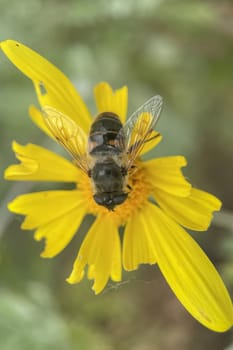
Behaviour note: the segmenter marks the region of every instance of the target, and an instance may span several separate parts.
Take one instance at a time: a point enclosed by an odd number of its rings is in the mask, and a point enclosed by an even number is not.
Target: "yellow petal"
[[[179,197],[171,195],[165,192],[158,189],[154,190],[155,199],[163,210],[176,221],[183,226],[193,230],[204,231],[208,228],[213,217],[213,211],[218,211],[221,207],[221,202],[214,196],[206,192],[196,189],[192,188],[189,197]]]
[[[137,269],[139,264],[154,264],[156,261],[156,253],[153,240],[150,235],[154,234],[148,228],[147,222],[147,218],[143,210],[136,213],[128,222],[125,229],[123,239],[123,265],[124,269],[129,271]]]
[[[187,163],[184,157],[180,156],[173,156],[171,157],[167,157],[159,158],[144,162],[144,166],[147,172],[148,178],[152,185],[155,189],[157,188],[176,196],[185,197],[190,194],[191,186],[185,178],[181,172],[180,168],[186,165]]]
[[[160,135],[157,131],[153,131],[150,135],[150,141],[147,141],[144,145],[142,151],[140,153],[141,156],[147,153],[157,146],[161,141],[162,139],[162,135]]]
[[[48,191],[38,192],[21,195],[16,198],[10,203],[8,205],[9,210],[16,213],[21,214],[27,216],[21,226],[22,229],[27,229],[31,230],[43,225],[53,220],[63,216],[68,212],[75,208],[81,207],[85,207],[84,200],[82,196],[79,191],[75,190],[65,191],[60,190],[56,191]]]
[[[93,265],[89,265],[88,269],[87,276],[89,280],[93,280],[95,277],[95,266]]]
[[[44,118],[40,110],[38,109],[33,105],[32,104],[29,108],[29,114],[33,122],[43,131],[49,136],[52,138],[54,138],[53,134],[51,132],[47,126],[44,121]]]
[[[108,215],[98,217],[89,231],[82,244],[76,260],[73,267],[73,271],[67,280],[70,284],[77,283],[83,278],[85,265],[89,264],[89,272],[88,277],[94,279],[94,284],[92,288],[95,292],[97,294],[101,292],[105,286],[110,276],[116,277],[119,281],[120,260],[115,258],[116,256],[120,257],[118,231],[114,221],[110,220],[110,215]],[[118,252],[115,252],[117,248]]]
[[[121,281],[122,277],[121,258],[121,244],[119,235],[115,235],[116,240],[114,244],[112,255],[112,265],[110,273],[110,276],[112,280],[117,282]],[[88,279],[93,280],[95,279],[96,272],[95,265],[89,265],[88,272]]]
[[[39,227],[35,233],[35,239],[38,240],[45,238],[45,248],[41,255],[43,257],[47,258],[51,258],[55,256],[61,252],[69,243],[73,237],[76,233],[79,227],[86,212],[84,205],[80,205],[75,208],[61,216],[46,224]]]
[[[21,161],[21,164],[13,165],[7,168],[5,172],[5,179],[10,180],[20,180],[43,181],[50,181],[73,182],[77,182],[80,176],[84,176],[82,172],[73,164],[67,160],[60,156],[42,147],[36,145],[30,144],[23,146],[13,141],[13,149],[16,155],[17,159]]]
[[[111,279],[116,282],[121,281],[122,277],[121,257],[121,244],[119,234],[118,234],[113,238],[115,239],[113,247],[112,258],[112,262],[110,274]]]
[[[223,332],[229,329],[233,324],[233,309],[231,299],[221,278],[215,268],[206,255],[196,242],[192,239],[190,235],[158,208],[154,205],[148,203],[147,208],[148,214],[147,218],[148,224],[153,232],[156,246],[157,263],[166,280],[177,297],[190,314],[206,327],[217,332]]]
[[[90,114],[86,106],[77,91],[67,77],[51,63],[34,51],[20,43],[12,40],[9,40],[1,42],[1,48],[10,61],[24,74],[33,81],[39,102],[41,106],[52,106],[65,114],[75,121],[87,132],[90,126],[91,120]]]
[[[124,122],[126,118],[128,101],[128,88],[125,86],[120,89],[113,91],[111,87],[108,83],[104,82],[102,82],[95,86],[94,92],[96,101],[97,108],[99,113],[104,112],[112,112],[116,114],[120,117],[121,121]]]

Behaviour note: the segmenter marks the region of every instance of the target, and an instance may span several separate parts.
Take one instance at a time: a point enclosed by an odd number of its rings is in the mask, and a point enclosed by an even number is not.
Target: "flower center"
[[[95,215],[104,214],[104,215],[108,214],[116,221],[117,225],[124,225],[129,218],[134,215],[136,211],[141,209],[144,205],[152,191],[152,187],[148,180],[146,172],[141,161],[137,161],[136,166],[136,170],[134,170],[132,174],[129,175],[128,179],[128,183],[129,187],[127,199],[122,204],[115,207],[114,211],[110,211],[103,206],[97,204],[93,198],[93,191],[90,179],[84,175],[78,185],[79,190],[83,192],[83,197],[87,200],[88,208],[88,213]]]

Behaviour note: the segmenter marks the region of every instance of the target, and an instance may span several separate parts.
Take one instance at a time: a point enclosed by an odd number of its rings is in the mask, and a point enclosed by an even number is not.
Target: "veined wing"
[[[43,111],[44,121],[52,134],[55,138],[72,156],[77,164],[77,166],[87,173],[89,171],[87,155],[87,136],[85,132],[70,118],[54,108],[49,106],[44,106]]]
[[[128,159],[126,167],[129,169],[139,155],[145,143],[153,139],[160,134],[154,132],[154,129],[160,115],[162,109],[163,101],[161,96],[156,95],[143,104],[143,105],[130,116],[123,127],[123,131],[126,142],[126,147]]]

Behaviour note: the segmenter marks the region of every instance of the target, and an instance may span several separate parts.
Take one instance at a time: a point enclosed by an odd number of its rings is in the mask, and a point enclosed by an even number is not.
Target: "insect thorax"
[[[96,162],[91,172],[91,177],[94,183],[95,189],[98,193],[100,191],[103,192],[111,192],[122,191],[124,186],[125,180],[125,176],[122,171],[122,168],[112,159],[108,159],[110,160],[104,161]]]

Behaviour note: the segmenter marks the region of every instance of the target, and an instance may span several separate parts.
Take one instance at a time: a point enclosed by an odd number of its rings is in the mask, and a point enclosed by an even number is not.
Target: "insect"
[[[123,203],[127,198],[131,187],[127,184],[128,176],[135,168],[134,164],[142,149],[145,143],[150,141],[159,135],[153,130],[161,112],[162,106],[162,98],[158,95],[151,98],[133,113],[123,126],[117,114],[107,111],[97,115],[92,124],[88,136],[79,126],[76,122],[52,107],[46,105],[43,109],[43,114],[45,122],[50,131],[55,138],[72,156],[77,166],[85,172],[89,176],[93,189],[93,198],[97,204],[105,207],[109,210],[114,210],[115,207]]]

